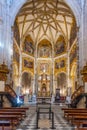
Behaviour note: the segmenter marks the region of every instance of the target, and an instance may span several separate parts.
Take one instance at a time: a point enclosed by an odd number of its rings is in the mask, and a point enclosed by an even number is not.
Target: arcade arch
[[[69,57],[69,52],[71,48],[69,48],[69,42],[68,44],[70,37],[70,30],[72,26],[72,22],[74,19],[76,23],[77,21],[77,25],[79,25],[80,14],[79,16],[80,8],[77,12],[77,8],[75,8],[75,1],[68,3],[67,4],[68,0],[66,0],[61,4],[60,0],[59,3],[59,5],[63,5],[64,3],[64,10],[66,7],[68,14],[69,12],[69,19],[68,17],[67,19],[68,15],[62,17],[63,20],[59,19],[58,18],[59,16],[59,13],[57,18],[56,20],[55,18],[54,20],[54,16],[57,14],[55,13],[54,12],[53,17],[48,14],[49,13],[44,12],[45,11],[44,7],[48,9],[47,4],[51,10],[52,12],[53,10],[53,8],[50,8],[50,2],[46,3],[46,7],[44,5],[42,1],[40,7],[42,6],[43,10],[43,18],[39,11],[34,12],[35,14],[32,15],[31,13],[33,10],[33,8],[31,8],[30,16],[30,20],[29,20],[26,12],[28,11],[26,7],[27,3],[29,7],[32,7],[32,3],[28,3],[32,0],[27,1],[23,0],[21,0],[21,2],[16,5],[16,8],[17,9],[12,12],[16,17],[18,24],[20,35],[20,41],[22,41],[22,36],[25,36],[26,29],[29,32],[26,33],[29,34],[33,39],[34,37],[34,55],[26,54],[24,53],[26,52],[21,52],[21,61],[26,60],[28,66],[24,66],[26,70],[26,67],[32,72],[35,78],[34,82],[42,82],[41,77],[38,78],[37,76],[38,76],[37,72],[39,73],[43,73],[44,76],[44,73],[48,74],[48,79],[44,79],[47,80],[44,82],[51,82],[46,86],[51,86],[51,92],[54,92],[54,90],[53,86],[55,81],[53,79],[55,78],[55,74],[58,73],[60,73],[63,69],[67,74],[67,70],[70,71],[70,69],[68,65],[67,67],[68,61],[67,54]],[[50,41],[52,44],[52,57],[44,57],[46,56],[41,57],[37,57],[38,49],[36,45],[38,45],[39,41],[43,40],[45,38],[43,37],[50,39]],[[54,54],[55,52],[54,47],[56,40],[54,39],[58,39],[60,35],[58,34],[62,34],[65,39],[65,40],[67,43],[66,51],[63,54],[57,55],[55,58]],[[42,72],[39,71],[41,71],[40,68],[41,66],[45,66],[48,68]],[[55,68],[56,63],[59,64],[59,68]],[[12,25],[15,18],[15,17],[13,17],[11,21]],[[19,10],[19,7],[22,7],[19,12],[17,15],[17,11]],[[35,4],[39,5],[38,2],[39,1],[35,1],[38,3],[33,3],[35,7]],[[32,25],[32,23],[35,18],[36,20]],[[59,45],[58,47],[59,47],[58,51],[61,49]],[[76,36],[74,40],[78,39],[77,38],[77,36]],[[53,7],[54,4],[52,2],[52,7]],[[67,6],[69,3],[70,8]],[[57,19],[58,19],[58,20],[58,22],[56,22]],[[63,66],[60,65],[63,63]],[[23,13],[23,9],[25,10]],[[73,56],[74,58],[74,54],[72,54]],[[76,6],[78,7],[77,3]],[[39,10],[38,7],[36,8]],[[25,59],[23,58],[28,57]],[[57,2],[59,1],[57,0],[56,0]],[[47,42],[44,43],[47,44]],[[61,8],[60,11],[61,13]],[[67,21],[70,20],[69,22]],[[61,27],[63,26],[64,28]],[[16,4],[16,2],[14,3]],[[71,10],[72,8],[72,12]],[[64,13],[63,11],[62,13]],[[74,11],[74,15],[73,13]],[[76,21],[75,19],[76,17]],[[61,23],[62,21],[62,25]],[[28,26],[27,24],[28,22]],[[27,29],[25,28],[29,28]],[[68,29],[69,27],[69,31]],[[63,40],[62,42],[64,42]],[[49,49],[48,47],[47,49]],[[24,65],[23,63],[22,65]],[[47,69],[47,73],[46,71]],[[37,88],[36,90],[38,90]],[[34,18],[33,16],[34,15]],[[43,23],[42,21],[43,20]],[[21,45],[21,42],[20,43]],[[77,45],[77,42],[76,43]],[[38,86],[38,83],[37,84]]]

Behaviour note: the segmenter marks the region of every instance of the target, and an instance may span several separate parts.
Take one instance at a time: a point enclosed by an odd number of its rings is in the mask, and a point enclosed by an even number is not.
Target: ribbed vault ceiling
[[[39,42],[43,39],[45,38],[54,43],[56,42],[60,34],[62,34],[67,42],[70,38],[70,32],[74,18],[74,16],[70,8],[65,4],[64,0],[27,0],[27,1],[20,10],[18,14],[16,19],[18,23],[20,33],[20,37],[21,39],[30,34],[32,38],[35,42]]]

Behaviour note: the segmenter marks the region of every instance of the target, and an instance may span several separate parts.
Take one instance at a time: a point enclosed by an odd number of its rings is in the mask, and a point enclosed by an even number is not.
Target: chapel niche
[[[22,75],[22,81],[21,79],[22,85],[22,93],[25,94],[28,90],[29,92],[30,87],[31,89],[31,82],[32,84],[31,80],[32,82],[32,77],[31,73],[27,72],[24,72]]]
[[[52,48],[51,43],[47,40],[45,39],[41,41],[38,45],[38,57],[41,58],[50,58],[52,55]]]
[[[66,79],[67,81],[66,77],[66,73],[61,72],[61,74],[60,72],[57,76],[57,88],[61,89],[60,90],[60,94],[63,96],[67,95],[66,94],[67,83]]]

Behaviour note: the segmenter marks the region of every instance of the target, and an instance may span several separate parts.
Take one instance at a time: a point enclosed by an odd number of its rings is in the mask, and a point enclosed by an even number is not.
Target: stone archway
[[[58,73],[57,76],[57,88],[60,89],[60,92],[62,96],[65,96],[66,96],[67,88],[67,83],[66,78],[67,80],[66,75],[66,73],[62,72],[60,73]],[[65,94],[65,95],[64,95],[64,94]]]
[[[31,73],[27,72],[23,72],[22,75],[21,81],[23,92],[24,94],[29,93],[29,89],[31,88],[32,81],[32,77]]]
[[[77,25],[78,26],[79,26],[80,20],[80,8],[78,4],[75,0],[71,1],[72,0],[65,0],[65,3],[70,7],[73,12],[76,19]],[[13,6],[15,7],[11,7],[10,13],[11,12],[12,12],[11,19],[11,25],[15,24],[14,23],[15,18],[17,14],[18,13],[20,8],[22,7],[24,3],[26,3],[27,0],[20,0],[20,2],[16,1],[14,1]],[[13,8],[14,8],[14,9],[13,10]]]

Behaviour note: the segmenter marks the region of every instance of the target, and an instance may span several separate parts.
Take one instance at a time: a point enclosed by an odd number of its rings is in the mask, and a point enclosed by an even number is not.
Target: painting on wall
[[[13,61],[15,61],[18,65],[19,63],[19,59],[20,57],[19,52],[16,45],[14,43],[13,46],[13,51],[14,49],[13,54]]]
[[[48,61],[44,60],[42,61],[43,60],[38,61],[37,66],[38,75],[39,74],[46,73],[50,74],[51,70],[52,70],[51,67],[51,61],[49,60],[50,61],[46,60]]]
[[[56,43],[54,48],[55,54],[56,57],[58,55],[65,52],[65,42],[63,37],[61,36],[60,36]]]
[[[45,58],[50,58],[52,55],[52,46],[51,42],[46,39],[43,39],[43,40],[39,42],[38,47],[38,57]]]
[[[24,57],[26,58],[23,58],[23,70],[27,70],[33,72],[34,70],[34,61],[32,59],[28,58]]]
[[[65,60],[60,60],[62,61],[56,61],[55,64],[55,69],[59,69],[65,67]]]
[[[39,51],[38,54],[39,52],[38,57],[46,58],[44,57],[51,57],[51,48],[47,46],[41,46],[43,47],[39,47]]]
[[[18,45],[20,46],[20,36],[19,29],[16,21],[14,24],[14,37]]]
[[[67,61],[66,57],[63,57],[55,60],[54,70],[55,74],[63,72],[66,72],[66,59]]]
[[[27,61],[29,60],[24,59],[24,67],[27,68],[33,68],[33,62],[31,61]]]
[[[47,72],[49,69],[49,64],[47,63],[40,63],[40,71],[43,72]]]
[[[34,47],[33,42],[28,40],[29,39],[25,39],[24,44],[24,48],[23,46],[24,52],[27,52],[25,53],[29,54],[34,56]]]

